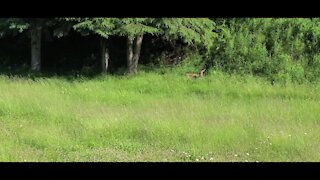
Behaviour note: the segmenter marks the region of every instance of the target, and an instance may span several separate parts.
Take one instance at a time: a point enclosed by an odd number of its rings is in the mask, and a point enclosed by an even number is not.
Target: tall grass
[[[319,161],[320,137],[320,100],[320,86],[316,84],[300,84],[272,85],[263,79],[251,77],[231,76],[216,72],[196,80],[189,79],[183,75],[176,73],[162,74],[142,72],[133,77],[117,76],[101,76],[91,80],[79,79],[70,81],[60,77],[29,79],[25,78],[0,76],[0,161]]]

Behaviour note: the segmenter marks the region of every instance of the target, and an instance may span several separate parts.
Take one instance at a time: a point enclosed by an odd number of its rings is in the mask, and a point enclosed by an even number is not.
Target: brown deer
[[[196,79],[197,78],[205,76],[204,75],[204,71],[205,73],[206,69],[203,69],[199,72],[201,73],[187,73],[186,76],[192,78]]]

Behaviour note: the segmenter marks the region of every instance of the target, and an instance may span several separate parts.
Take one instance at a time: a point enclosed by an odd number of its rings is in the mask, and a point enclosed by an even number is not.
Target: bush
[[[186,58],[179,64],[178,65],[176,69],[175,67],[175,72],[179,74],[183,74],[189,72],[194,72],[196,73],[201,71],[199,70],[206,68],[205,62],[203,56],[197,53],[193,53],[186,55]]]
[[[236,19],[227,19],[216,21],[218,27],[220,37],[218,37],[210,53],[210,56],[205,60],[207,64],[215,68],[229,73],[248,74],[265,77],[273,81],[286,82],[294,82],[301,83],[305,81],[316,81],[320,76],[320,58],[319,54],[320,46],[318,42],[320,35],[320,22],[318,18],[312,19],[304,19],[294,18],[290,19],[280,18],[276,19],[268,18],[243,19],[240,18]]]

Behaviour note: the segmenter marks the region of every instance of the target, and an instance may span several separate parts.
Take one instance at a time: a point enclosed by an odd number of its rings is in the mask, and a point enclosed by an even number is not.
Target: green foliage
[[[0,38],[6,35],[17,35],[17,33],[22,33],[27,31],[31,28],[37,27],[41,27],[46,37],[56,36],[57,37],[61,37],[65,35],[69,32],[71,27],[71,23],[67,21],[63,18],[0,18]],[[51,34],[50,30],[51,27],[53,30],[53,34]]]
[[[164,39],[171,40],[180,39],[187,43],[189,45],[194,45],[192,44],[203,46],[208,49],[210,49],[217,35],[214,31],[215,25],[215,23],[211,20],[207,18],[161,18],[154,21],[155,25],[162,31]]]
[[[157,28],[150,26],[151,21],[152,23],[152,18],[66,18],[66,21],[74,22],[74,29],[80,32],[85,35],[92,33],[97,34],[105,38],[107,38],[112,35],[119,36],[124,36],[132,38],[136,37],[137,35],[146,34],[154,34],[158,32]]]
[[[188,44],[202,45],[209,49],[212,45],[213,41],[217,36],[213,31],[215,26],[214,22],[207,18],[65,18],[65,21],[76,22],[73,28],[83,33],[88,33],[92,32],[100,35],[106,38],[110,35],[127,36],[125,37],[133,38],[138,35],[149,34],[162,37],[167,40],[173,40],[180,39],[184,41]]]
[[[318,70],[320,67],[316,62],[320,47],[318,42],[319,38],[320,22],[318,18],[313,19],[291,18],[293,19],[283,18],[262,18],[248,19],[245,18],[241,19],[228,19],[216,20],[219,33],[218,41],[211,50],[211,56],[207,63],[214,67],[231,73],[250,74],[264,76],[273,80],[277,80],[283,82],[291,81],[300,83],[306,80],[313,81],[319,77]]]
[[[21,18],[0,18],[0,38],[5,36],[5,35],[21,33],[27,29],[29,28],[30,24],[25,21]]]
[[[113,35],[113,31],[115,26],[113,20],[114,22],[114,18],[67,18],[66,20],[71,22],[75,22],[75,24],[73,26],[74,29],[80,32],[84,35],[89,35],[87,34],[91,33],[97,34],[105,38],[107,38],[111,35]]]
[[[247,18],[227,19],[219,18],[215,19],[203,18],[103,18],[99,17],[95,18],[83,18],[71,17],[69,18],[0,18],[0,37],[12,34],[24,33],[34,26],[39,26],[44,27],[43,32],[46,37],[52,36],[59,37],[66,36],[72,29],[84,35],[96,34],[107,39],[111,36],[116,37],[128,37],[133,39],[139,35],[148,34],[154,38],[163,40],[167,43],[165,48],[161,48],[161,52],[169,49],[172,51],[179,49],[187,49],[192,51],[186,59],[180,66],[190,70],[199,68],[196,64],[207,67],[209,66],[229,73],[248,74],[265,77],[272,81],[277,81],[285,83],[290,82],[295,82],[300,83],[306,81],[315,82],[319,80],[320,74],[320,64],[319,60],[320,48],[320,18]],[[154,62],[159,62],[159,60],[144,60],[145,65]],[[155,59],[162,59],[151,55],[149,55]],[[182,60],[178,59],[174,64],[177,64]],[[164,53],[158,52],[159,56]],[[183,57],[178,54],[177,57]],[[197,58],[200,55],[202,59]]]
[[[187,55],[186,56],[186,57],[182,62],[178,64],[176,68],[174,68],[174,72],[181,75],[185,75],[185,73],[191,73],[191,72],[195,73],[199,73],[200,71],[201,70],[205,68],[205,66],[202,56],[203,58],[203,56],[197,53],[191,53]],[[206,74],[208,73],[207,71]]]
[[[116,27],[115,33],[121,36],[125,36],[133,39],[134,38],[138,35],[149,34],[156,35],[159,33],[159,29],[156,29],[158,28],[152,26],[153,18],[120,18],[115,21]]]

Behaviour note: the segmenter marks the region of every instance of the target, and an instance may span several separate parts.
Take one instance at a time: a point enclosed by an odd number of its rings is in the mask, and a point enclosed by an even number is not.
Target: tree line
[[[108,71],[108,67],[110,55],[108,39],[111,36],[121,36],[127,38],[127,70],[129,74],[133,74],[137,73],[139,58],[144,34],[150,34],[153,36],[159,36],[165,40],[172,41],[179,39],[190,45],[197,45],[209,48],[212,44],[212,39],[215,34],[213,30],[214,28],[214,24],[209,18],[50,18],[2,18],[0,21],[1,32],[1,37],[23,33],[30,37],[31,49],[31,63],[30,61],[31,70],[36,71],[41,71],[41,44],[43,35],[50,35],[60,38],[68,35],[69,31],[77,31],[83,35],[94,34],[100,36],[100,44],[96,44],[101,48],[101,70],[104,74]]]
[[[295,82],[318,81],[320,76],[320,40],[320,18],[314,18],[83,18],[70,17],[66,18],[0,18],[0,38],[15,37],[23,35],[30,40],[30,69],[34,71],[41,71],[42,65],[41,54],[42,42],[48,37],[61,38],[69,36],[72,31],[84,36],[97,36],[100,40],[96,44],[100,52],[99,57],[100,71],[104,73],[108,72],[110,62],[114,60],[110,58],[114,52],[111,47],[115,44],[110,42],[113,37],[126,38],[126,70],[129,75],[137,73],[141,55],[141,49],[146,36],[155,37],[163,42],[167,42],[164,48],[159,47],[158,51],[169,49],[169,44],[175,49],[183,49],[191,58],[185,56],[183,61],[186,66],[192,66],[197,68],[218,69],[229,73],[244,74],[250,74],[265,77],[273,81],[280,81],[284,82],[291,81]],[[163,58],[156,63],[163,63]],[[180,42],[179,47],[176,42]]]

